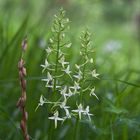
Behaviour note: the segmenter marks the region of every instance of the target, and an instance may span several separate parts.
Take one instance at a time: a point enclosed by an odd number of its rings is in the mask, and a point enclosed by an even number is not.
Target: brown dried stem
[[[23,53],[24,53],[27,47],[27,39],[24,39],[22,43],[22,55],[19,62],[18,61],[19,76],[20,83],[21,89],[21,96],[18,101],[17,104],[17,106],[20,110],[22,114],[22,118],[21,120],[20,127],[23,133],[24,139],[25,140],[29,140],[29,135],[27,129],[27,124],[28,114],[25,108],[26,100],[26,82],[25,78],[26,74],[26,68],[24,66],[25,63],[22,57],[23,57]]]

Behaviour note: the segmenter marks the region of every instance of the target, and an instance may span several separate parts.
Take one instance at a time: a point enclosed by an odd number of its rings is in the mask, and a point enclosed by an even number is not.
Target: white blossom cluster
[[[46,52],[46,58],[44,62],[45,63],[41,65],[43,74],[44,73],[46,73],[46,77],[41,80],[46,83],[45,84],[46,89],[47,87],[48,94],[50,94],[49,98],[45,97],[42,95],[40,96],[40,100],[37,108],[44,105],[45,104],[49,104],[49,110],[53,115],[47,119],[54,120],[55,124],[55,128],[57,127],[57,123],[58,121],[62,121],[62,122],[73,117],[78,115],[79,119],[81,119],[83,115],[84,116],[88,116],[87,117],[90,121],[93,114],[90,113],[89,105],[88,104],[85,108],[83,99],[84,95],[88,93],[89,96],[95,96],[98,100],[98,98],[95,93],[95,88],[92,84],[88,84],[88,87],[85,83],[88,81],[88,77],[93,78],[98,78],[99,74],[96,71],[96,69],[92,69],[92,71],[89,71],[89,65],[93,65],[93,58],[88,55],[93,52],[91,47],[90,38],[90,33],[87,31],[83,32],[81,36],[81,43],[82,41],[80,54],[81,56],[81,62],[75,64],[75,70],[72,69],[70,63],[67,59],[68,54],[62,50],[70,51],[68,50],[72,45],[73,44],[65,40],[65,33],[68,28],[69,19],[65,17],[65,10],[61,9],[59,14],[55,16],[54,22],[52,28],[52,36],[49,40],[49,47],[47,47]],[[75,106],[77,103],[77,107],[72,107],[69,101],[74,97],[75,96],[79,99],[75,102]]]

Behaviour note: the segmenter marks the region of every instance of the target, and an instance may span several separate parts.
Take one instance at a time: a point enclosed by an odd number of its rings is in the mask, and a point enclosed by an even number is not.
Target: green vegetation
[[[47,140],[48,138],[56,140],[70,140],[74,139],[74,135],[77,140],[140,140],[140,66],[140,44],[139,40],[140,34],[139,28],[140,24],[140,4],[139,0],[132,1],[130,0],[105,0],[80,0],[61,0],[43,1],[32,0],[28,1],[8,0],[1,0],[0,3],[0,140],[22,140],[23,138],[20,128],[21,113],[17,107],[16,109],[16,104],[21,93],[21,88],[19,83],[18,70],[18,61],[20,60],[21,52],[21,42],[27,34],[28,46],[24,58],[27,71],[27,94],[26,109],[28,113],[28,130],[31,140]],[[40,107],[36,110],[41,94],[44,100],[51,98],[49,95],[44,83],[40,80],[47,77],[47,72],[42,73],[42,65],[46,57],[45,49],[49,48],[53,34],[51,29],[55,13],[56,15],[62,6],[66,11],[66,17],[69,17],[70,21],[69,23],[70,29],[66,31],[66,36],[65,40],[69,48],[63,50],[67,53],[66,60],[70,60],[72,70],[75,71],[74,65],[81,60],[79,53],[81,45],[81,41],[79,37],[84,29],[88,27],[90,34],[91,45],[95,51],[92,56],[93,60],[94,68],[96,68],[100,79],[88,79],[90,84],[96,87],[95,92],[99,100],[86,94],[84,97],[84,110],[88,104],[90,108],[91,117],[91,121],[87,120],[83,115],[81,120],[73,118],[62,123],[59,121],[55,130],[54,127],[54,122],[48,118],[54,116],[55,110],[49,112],[50,107],[47,103]],[[71,104],[73,111],[80,103],[78,98],[76,107],[76,101],[72,99]],[[63,78],[65,82],[69,82],[71,78],[67,75]],[[92,65],[88,64],[85,69],[90,69]],[[81,83],[87,88],[87,83]],[[54,60],[55,56],[50,59]],[[68,44],[72,41],[72,45]],[[51,132],[51,137],[48,136]],[[59,68],[57,72],[59,73]]]

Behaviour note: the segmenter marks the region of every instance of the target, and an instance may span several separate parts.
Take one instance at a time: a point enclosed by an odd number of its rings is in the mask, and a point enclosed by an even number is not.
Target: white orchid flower
[[[39,66],[43,67],[42,73],[43,72],[50,66],[50,65],[47,59],[45,59],[45,63],[46,64],[42,65]]]
[[[74,110],[71,111],[74,112],[78,113],[79,117],[80,120],[81,118],[82,113],[86,112],[83,110],[83,108],[82,104],[79,104],[78,107],[78,109]]]
[[[90,96],[95,96],[99,101],[99,99],[95,93],[95,87],[91,89]]]
[[[91,121],[90,115],[91,116],[93,116],[93,114],[90,114],[89,111],[89,106],[87,106],[86,109],[85,109],[83,114],[88,116],[89,120]]]
[[[93,75],[91,76],[94,77],[98,79],[100,78],[98,78],[99,74],[97,72],[96,74],[96,69],[95,69],[89,74]]]
[[[55,124],[55,128],[57,128],[57,121],[63,121],[64,119],[57,116],[59,116],[59,112],[57,110],[54,114],[54,116],[50,117],[49,118],[49,119],[54,120]]]

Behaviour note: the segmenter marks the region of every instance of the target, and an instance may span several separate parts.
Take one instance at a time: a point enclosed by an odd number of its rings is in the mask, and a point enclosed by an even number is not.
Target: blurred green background
[[[19,126],[19,122],[21,117],[19,111],[16,107],[16,103],[20,95],[20,88],[18,78],[18,70],[17,65],[21,52],[21,42],[26,34],[28,37],[28,48],[25,59],[28,77],[27,75],[27,103],[26,107],[29,115],[28,122],[28,128],[31,139],[38,140],[47,140],[48,123],[48,119],[46,116],[46,109],[42,108],[35,112],[35,109],[38,103],[40,95],[45,93],[45,89],[41,79],[42,76],[40,64],[44,63],[45,55],[44,50],[47,46],[47,42],[51,34],[50,29],[54,13],[55,15],[62,6],[65,9],[71,22],[70,24],[71,28],[67,33],[73,45],[70,53],[71,57],[71,62],[73,63],[78,59],[77,56],[79,50],[80,44],[79,36],[84,28],[88,27],[92,35],[93,48],[94,47],[96,51],[94,59],[98,73],[100,73],[100,80],[96,81],[96,92],[100,99],[100,101],[93,101],[94,103],[93,109],[94,115],[92,124],[84,121],[81,124],[81,128],[79,132],[79,140],[140,140],[140,1],[138,0],[45,0],[19,0],[0,0],[0,140],[22,140],[22,137]],[[68,123],[56,130],[54,140],[72,140],[72,129],[75,123]]]

